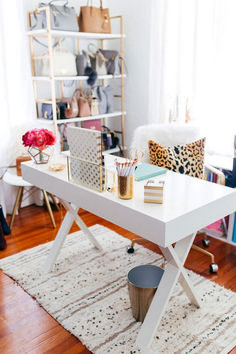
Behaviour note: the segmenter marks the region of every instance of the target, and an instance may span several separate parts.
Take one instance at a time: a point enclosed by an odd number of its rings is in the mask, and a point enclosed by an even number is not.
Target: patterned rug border
[[[133,320],[128,296],[127,283],[128,270],[138,264],[161,264],[163,257],[139,245],[135,246],[136,252],[132,255],[128,255],[126,250],[131,241],[111,230],[100,225],[95,225],[90,228],[104,248],[104,252],[96,251],[81,230],[68,236],[55,265],[51,273],[45,274],[39,264],[43,265],[49,251],[52,242],[46,243],[0,260],[0,268],[26,291],[30,295],[54,318],[66,329],[80,339],[83,344],[91,351],[96,354],[112,353],[113,354],[140,353],[141,351],[135,346],[134,341],[141,325]],[[189,275],[195,286],[201,293],[201,301],[206,304],[198,310],[186,300],[186,296],[178,284],[174,290],[167,310],[158,329],[157,334],[149,350],[145,350],[145,354],[165,353],[169,352],[178,353],[201,353],[227,354],[236,344],[236,338],[228,333],[230,326],[231,332],[236,333],[236,293],[221,286],[188,270]],[[211,323],[206,324],[207,328],[202,329],[202,320],[205,324],[207,318]],[[68,278],[73,274],[73,283],[68,285]],[[80,273],[75,269],[76,261],[81,269]],[[108,272],[104,275],[104,268],[108,268]],[[62,294],[66,288],[68,295]],[[173,335],[173,324],[176,328]],[[97,313],[98,305],[101,312]],[[214,317],[218,318],[218,323]]]

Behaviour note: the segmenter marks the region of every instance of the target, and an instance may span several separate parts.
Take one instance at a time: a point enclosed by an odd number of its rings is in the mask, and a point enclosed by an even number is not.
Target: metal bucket
[[[140,265],[142,266],[137,266],[130,270],[128,274],[128,286],[130,301],[131,303],[132,313],[137,322],[143,322],[145,317],[159,284],[163,274],[164,270],[158,266],[152,265]]]

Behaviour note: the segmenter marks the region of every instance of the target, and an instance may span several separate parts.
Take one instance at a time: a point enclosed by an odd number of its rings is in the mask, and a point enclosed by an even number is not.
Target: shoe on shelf
[[[0,203],[0,221],[2,228],[2,232],[3,230],[4,235],[9,235],[11,232],[11,230],[7,223],[3,212],[2,206]]]
[[[1,224],[0,222],[0,251],[4,250],[5,248],[6,250],[7,245],[4,235]]]

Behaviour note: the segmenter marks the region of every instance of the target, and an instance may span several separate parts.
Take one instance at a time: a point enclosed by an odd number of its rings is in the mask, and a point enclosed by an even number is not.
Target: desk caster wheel
[[[213,273],[217,273],[218,269],[218,265],[215,263],[211,263],[210,266],[210,272]]]
[[[210,244],[210,240],[208,239],[204,239],[203,238],[202,243],[204,247],[209,247]]]
[[[129,248],[128,246],[127,253],[131,254],[134,253],[134,249],[133,246],[130,246]]]

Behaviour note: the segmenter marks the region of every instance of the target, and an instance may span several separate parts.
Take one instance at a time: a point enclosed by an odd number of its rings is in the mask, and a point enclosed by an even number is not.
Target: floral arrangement
[[[42,151],[43,150],[48,146],[54,145],[56,141],[56,138],[52,131],[50,131],[46,129],[33,129],[33,130],[26,132],[22,137],[23,145],[26,147],[33,147],[37,148]]]

